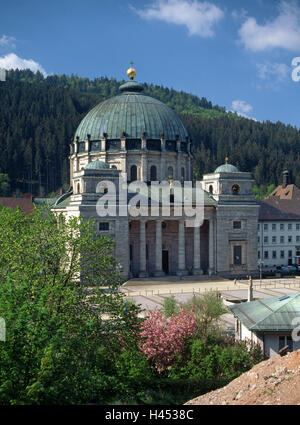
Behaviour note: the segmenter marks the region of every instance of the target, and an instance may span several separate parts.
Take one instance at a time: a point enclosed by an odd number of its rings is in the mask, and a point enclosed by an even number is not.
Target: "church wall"
[[[258,214],[258,206],[245,206],[234,205],[230,206],[219,206],[217,212],[216,248],[217,264],[217,273],[228,275],[242,274],[257,273],[257,238],[254,237],[255,231],[257,234]],[[233,266],[232,246],[236,244],[242,246],[242,263],[246,266]],[[239,230],[233,229],[233,221],[241,221],[243,227]]]

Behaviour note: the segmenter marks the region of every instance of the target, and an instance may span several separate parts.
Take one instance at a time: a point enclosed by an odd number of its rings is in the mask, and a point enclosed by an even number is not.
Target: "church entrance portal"
[[[169,252],[167,250],[163,250],[162,253],[162,267],[165,274],[169,274]]]

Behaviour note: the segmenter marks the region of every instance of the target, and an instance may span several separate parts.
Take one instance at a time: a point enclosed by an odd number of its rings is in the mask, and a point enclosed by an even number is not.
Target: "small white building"
[[[229,307],[236,319],[235,336],[237,340],[249,340],[260,345],[266,357],[271,357],[278,354],[279,350],[287,345],[293,350],[300,349],[300,293],[293,294],[253,301],[239,304]],[[297,333],[297,326],[299,330]]]

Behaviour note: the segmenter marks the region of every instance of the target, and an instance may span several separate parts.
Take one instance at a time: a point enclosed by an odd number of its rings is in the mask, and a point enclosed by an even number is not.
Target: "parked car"
[[[284,266],[279,269],[279,272],[284,273],[291,273],[299,271],[297,270],[299,269],[295,266],[291,265],[287,266]]]

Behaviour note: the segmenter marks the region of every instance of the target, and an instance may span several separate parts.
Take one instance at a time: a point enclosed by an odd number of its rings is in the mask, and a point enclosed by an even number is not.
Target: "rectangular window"
[[[280,230],[283,231],[284,229],[284,225],[282,222],[280,225]]]
[[[288,230],[292,230],[292,224],[290,222],[288,225]]]
[[[291,350],[293,350],[293,340],[291,336],[280,336],[279,339],[279,350],[288,345]]]
[[[285,337],[283,336],[279,336],[279,350],[283,348],[286,344],[285,343]]]
[[[284,242],[284,236],[280,236],[280,243],[283,244]]]
[[[292,256],[292,250],[289,250],[288,253],[289,258],[293,257]]]
[[[300,224],[298,222],[296,225],[296,230],[300,230]]]
[[[280,258],[282,258],[283,260],[284,256],[284,250],[281,250],[280,253]]]
[[[260,250],[258,250],[258,259],[260,259]]]
[[[109,229],[109,223],[107,222],[100,222],[99,225],[99,231],[108,231]]]
[[[264,259],[268,259],[268,251],[264,251]]]
[[[286,339],[286,345],[288,345],[292,351],[293,349],[293,340],[291,336],[287,336]]]
[[[300,242],[300,236],[296,236],[296,242]]]
[[[292,243],[292,236],[288,236],[288,243]]]
[[[272,253],[272,258],[275,259],[277,258],[277,254],[275,250],[273,250]]]
[[[242,263],[242,257],[241,259],[242,253],[242,246],[234,246],[234,265],[241,265]]]
[[[241,221],[233,221],[233,229],[241,229]]]
[[[258,235],[258,245],[260,242],[260,237]]]
[[[273,244],[276,243],[276,236],[273,236],[272,238],[272,242]]]
[[[268,224],[264,224],[264,230],[267,231],[268,229]]]
[[[258,232],[260,229],[260,224],[258,222]]]
[[[272,231],[276,231],[276,224],[272,224]]]
[[[264,243],[268,243],[268,236],[264,236]]]

